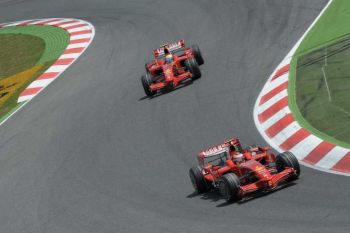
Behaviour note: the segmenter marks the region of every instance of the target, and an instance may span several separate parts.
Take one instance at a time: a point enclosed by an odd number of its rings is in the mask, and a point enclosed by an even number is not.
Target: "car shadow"
[[[194,191],[193,193],[188,195],[187,198],[191,198],[198,197],[203,200],[214,202],[220,201],[223,200],[218,190],[214,189],[210,191],[205,193],[198,194],[198,193]]]
[[[296,185],[296,183],[292,182],[288,183],[285,183],[280,185],[276,188],[275,189],[263,192],[264,191],[259,191],[248,195],[241,200],[234,202],[226,202],[221,196],[218,190],[214,189],[213,190],[206,193],[200,194],[195,193],[197,192],[193,192],[193,193],[188,195],[187,198],[190,198],[199,197],[204,200],[214,202],[222,201],[224,202],[217,205],[215,206],[218,207],[224,207],[229,206],[235,204],[241,205],[246,203],[260,198],[265,196],[270,195],[270,194],[283,189]]]
[[[288,183],[285,183],[280,185],[276,188],[272,190],[266,191],[259,191],[252,193],[245,197],[241,200],[234,202],[226,202],[218,205],[215,207],[223,207],[235,204],[241,205],[249,202],[263,197],[271,194],[275,192],[292,186],[296,185],[296,183],[292,182]]]
[[[165,89],[161,91],[158,92],[158,93],[151,97],[146,96],[148,95],[142,97],[138,99],[138,101],[142,101],[147,99],[150,100],[158,97],[164,95],[171,93],[172,93],[181,89],[185,87],[193,84],[194,82],[194,81],[190,79],[185,81],[180,84],[176,88],[172,89]]]

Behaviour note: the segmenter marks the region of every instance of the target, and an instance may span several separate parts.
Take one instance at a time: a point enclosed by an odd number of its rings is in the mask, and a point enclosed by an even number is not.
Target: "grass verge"
[[[315,128],[338,140],[350,143],[350,102],[348,101],[350,98],[350,37],[342,41],[305,55],[298,59],[296,78],[296,95],[298,108],[304,119]]]
[[[69,34],[64,29],[51,26],[33,26],[8,27],[0,29],[0,49],[1,53],[0,58],[0,121],[1,121],[7,118],[5,117],[19,107],[17,100],[20,93],[32,82],[54,63],[54,62],[63,52],[69,42]]]
[[[308,92],[313,88],[315,91],[315,80],[313,83],[309,80],[312,86],[306,86],[306,90],[303,90],[304,86],[300,85],[299,78],[302,82],[303,77],[296,76],[301,71],[297,71],[298,62],[314,52],[320,51],[324,48],[331,47],[331,45],[343,40],[350,34],[350,28],[347,26],[350,21],[350,1],[346,0],[334,0],[319,20],[308,33],[298,48],[291,61],[288,92],[289,98],[289,106],[294,116],[300,125],[308,130],[315,135],[327,141],[343,147],[350,148],[350,141],[348,140],[344,141],[345,135],[340,139],[333,136],[336,134],[325,131],[326,125],[326,119],[321,116],[314,116],[315,120],[317,117],[318,121],[316,126],[309,121],[310,117],[306,120],[298,106],[305,106],[306,101],[305,95],[311,95],[317,93]],[[314,103],[321,109],[326,107],[319,98],[325,99],[324,94],[328,96],[327,91],[324,93],[318,92],[318,98],[319,100]],[[339,122],[333,121],[329,125],[336,123],[337,125],[331,127],[334,129],[340,125]],[[305,68],[304,71],[310,76],[310,69]],[[319,114],[320,110],[316,111],[313,108],[313,114]],[[325,69],[326,75],[333,70]],[[320,74],[320,70],[317,70],[315,74],[316,76]],[[332,118],[332,114],[330,114],[326,117]],[[318,76],[318,79],[323,78],[323,72],[322,76]],[[327,106],[329,110],[332,106]],[[343,68],[342,72],[346,72]],[[308,98],[312,98],[312,96],[308,96]],[[320,127],[323,123],[324,127]],[[295,94],[300,92],[300,95]]]

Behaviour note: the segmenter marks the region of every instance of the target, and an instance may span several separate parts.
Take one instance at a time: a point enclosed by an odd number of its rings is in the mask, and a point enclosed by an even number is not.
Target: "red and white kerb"
[[[18,99],[18,103],[30,100],[46,87],[62,73],[83,53],[93,40],[95,34],[95,30],[92,24],[83,20],[78,19],[58,18],[48,18],[46,19],[41,19],[27,20],[9,23],[0,25],[0,27],[18,26],[37,25],[46,25],[58,27],[62,28],[67,31],[70,35],[70,40],[68,45],[61,56],[56,60],[54,64],[50,67],[40,76],[29,85],[20,95]]]
[[[292,49],[270,77],[261,92],[256,102],[254,110],[254,117],[255,123],[259,131],[266,141],[270,144],[277,150],[281,152],[288,150],[295,154],[302,164],[312,167],[316,169],[338,174],[350,175],[350,150],[333,144],[322,139],[312,134],[306,129],[301,127],[294,117],[289,107],[288,90],[290,62],[297,49],[307,33],[319,19],[331,3],[331,0],[302,37]]]

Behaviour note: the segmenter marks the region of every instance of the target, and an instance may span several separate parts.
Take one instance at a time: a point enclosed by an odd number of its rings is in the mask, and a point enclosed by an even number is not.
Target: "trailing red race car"
[[[158,91],[166,89],[174,89],[184,81],[190,79],[194,80],[201,78],[201,72],[198,65],[202,65],[204,61],[199,48],[198,45],[194,45],[186,49],[184,40],[181,40],[174,43],[164,45],[154,51],[155,60],[145,65],[146,70],[146,74],[141,77],[141,81],[146,95],[150,97],[156,94]]]
[[[196,191],[199,193],[207,192],[213,188],[218,188],[222,196],[228,201],[238,201],[248,194],[258,191],[270,191],[276,188],[284,181],[292,181],[298,179],[300,172],[300,168],[299,163],[295,156],[290,152],[281,153],[276,156],[272,153],[268,153],[269,147],[250,146],[243,150],[238,138],[234,138],[220,145],[208,149],[198,154],[199,165],[190,169],[189,174],[192,183]]]

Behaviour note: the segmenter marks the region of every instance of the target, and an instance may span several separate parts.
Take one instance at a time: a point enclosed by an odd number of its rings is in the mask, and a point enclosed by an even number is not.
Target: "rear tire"
[[[233,173],[227,173],[222,176],[219,182],[219,189],[220,193],[225,200],[229,202],[237,201],[241,199],[242,199],[242,197],[240,191],[240,181],[238,177]]]
[[[185,66],[189,72],[193,75],[192,79],[195,80],[200,78],[201,76],[201,72],[199,68],[198,64],[195,59],[191,58],[192,59],[185,60],[184,65],[185,63]]]
[[[294,154],[288,151],[286,151],[276,156],[276,168],[278,172],[280,172],[284,170],[286,168],[292,168],[296,170],[296,174],[293,176],[287,179],[287,181],[292,181],[298,179],[300,175],[300,166],[298,161]]]
[[[191,181],[192,184],[194,188],[199,194],[208,191],[208,185],[203,175],[200,167],[198,165],[197,167],[193,167],[189,170],[189,174]]]
[[[200,65],[204,64],[204,60],[202,56],[201,52],[198,45],[192,45],[191,48],[194,56],[198,64],[199,65]]]
[[[150,89],[150,85],[152,84],[151,78],[149,74],[150,73],[146,73],[146,75],[141,76],[141,79],[142,85],[144,89],[145,93],[148,97],[152,97],[156,92],[155,91],[151,91]]]

